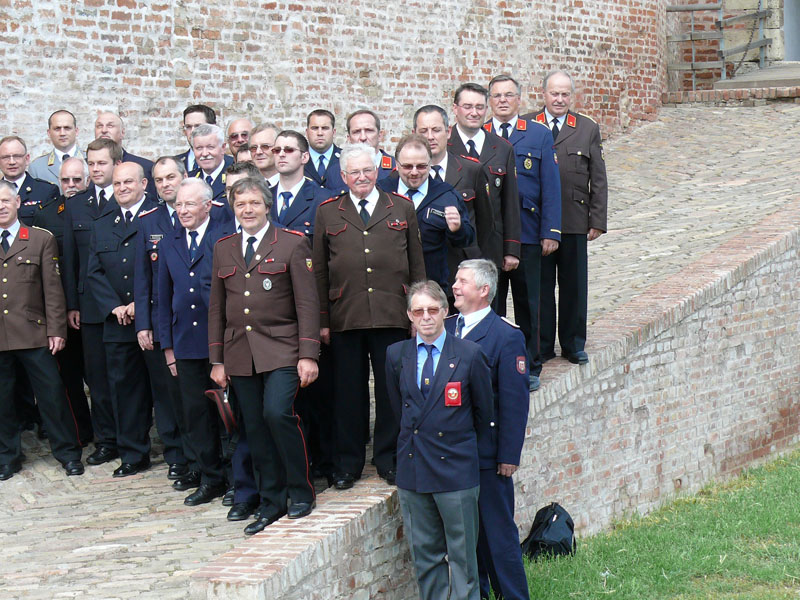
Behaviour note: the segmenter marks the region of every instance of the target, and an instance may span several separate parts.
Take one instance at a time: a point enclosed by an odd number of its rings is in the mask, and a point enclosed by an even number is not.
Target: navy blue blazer
[[[396,172],[396,162],[394,158],[383,150],[380,150],[381,156],[378,169],[378,179],[379,183],[383,179],[387,178]]]
[[[479,432],[480,469],[496,469],[499,463],[519,465],[527,424],[530,395],[527,354],[524,336],[518,326],[509,323],[490,310],[487,316],[472,328],[464,339],[478,343],[487,359],[491,373],[493,393],[493,421],[481,423]],[[457,315],[452,315],[445,320],[445,327],[449,334],[455,331]]]
[[[147,210],[140,210],[137,216],[138,226],[138,232],[136,238],[136,252],[134,262],[134,272],[135,290],[134,295],[136,316],[135,323],[135,331],[151,330],[154,332],[154,339],[158,339],[157,325],[158,293],[157,285],[160,262],[160,250],[163,239],[175,232],[167,205],[160,204]]]
[[[38,210],[39,206],[48,204],[53,201],[58,199],[60,192],[58,187],[47,181],[33,177],[28,172],[17,191],[20,197],[20,207],[18,211],[18,218],[25,225],[31,226]]]
[[[89,289],[88,282],[88,263],[90,251],[90,242],[93,222],[100,217],[118,211],[118,206],[113,196],[109,200],[101,212],[99,208],[94,183],[86,190],[66,200],[64,215],[64,231],[62,264],[64,289],[66,298],[67,310],[79,310],[82,322],[93,324],[103,323],[107,315],[102,312]]]
[[[427,194],[416,210],[417,220],[419,226],[427,277],[436,281],[442,287],[446,294],[450,295],[447,241],[454,247],[465,248],[474,243],[475,233],[465,204],[460,193],[455,190],[450,184],[429,178]],[[455,206],[460,213],[462,224],[458,231],[452,232],[447,226],[443,213],[447,206]],[[399,176],[395,175],[378,182],[378,188],[397,195]]]
[[[189,154],[191,150],[187,148],[187,150],[179,154],[175,155],[175,159],[181,161],[189,177],[195,177],[196,173],[199,168],[195,159],[193,168],[190,168],[188,161]]]
[[[225,192],[226,186],[226,170],[233,163],[233,159],[231,156],[226,154],[223,161],[224,165],[222,170],[218,176],[212,181],[211,186],[213,193],[213,200],[227,203]],[[191,176],[202,179],[205,179],[202,169],[198,168]]]
[[[147,185],[146,190],[149,198],[156,198],[158,197],[152,174],[153,162],[148,159],[129,153],[127,150],[123,149],[123,155],[122,162],[133,162],[142,166],[144,174],[147,179]]]
[[[561,183],[553,145],[552,133],[548,126],[535,121],[518,118],[514,129],[509,138],[514,148],[518,191],[520,200],[521,242],[525,244],[539,244],[542,238],[561,240]],[[501,135],[493,129],[491,120],[484,125],[485,130]]]
[[[318,165],[313,164],[311,160],[304,166],[304,175],[321,186],[329,191],[329,197],[333,196],[337,196],[347,191],[347,187],[341,176],[341,168],[339,158],[342,149],[334,145],[330,161],[327,165],[324,176],[320,177],[317,171]]]
[[[141,221],[140,215],[159,206],[156,201],[146,197],[137,215],[130,225],[126,225],[120,206],[115,206],[113,211],[107,211],[92,223],[87,282],[101,312],[105,316],[103,340],[109,342],[135,342],[139,319],[138,315],[134,324],[122,326],[111,312],[114,308],[134,302],[134,286],[136,247],[136,239]]]
[[[317,207],[331,197],[330,191],[323,188],[310,179],[306,179],[297,197],[293,198],[290,206],[282,220],[278,218],[277,206],[278,204],[277,185],[271,188],[273,203],[270,213],[270,221],[281,227],[300,232],[309,237],[313,236],[315,219]]]
[[[479,464],[477,430],[483,423],[492,421],[492,399],[491,376],[486,359],[478,345],[447,334],[428,398],[424,399],[417,382],[417,356],[416,337],[388,346],[386,358],[386,378],[390,404],[400,426],[397,444],[397,487],[421,493],[445,492],[472,488],[479,485]],[[458,406],[446,406],[445,396],[453,388],[447,384],[455,384],[460,388]]]
[[[208,359],[208,310],[212,276],[212,266],[214,246],[219,239],[235,233],[233,222],[218,222],[211,217],[194,260],[190,260],[185,228],[174,230],[160,240],[158,254],[158,296],[161,300],[158,305],[158,340],[162,348],[172,348],[177,359]]]

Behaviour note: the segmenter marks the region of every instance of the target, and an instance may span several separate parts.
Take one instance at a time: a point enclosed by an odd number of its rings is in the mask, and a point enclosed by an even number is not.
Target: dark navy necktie
[[[434,165],[432,168],[434,172],[434,177],[433,175],[434,180],[441,181],[443,181],[442,173],[442,167],[439,165]]]
[[[428,354],[424,364],[423,365],[420,386],[420,390],[426,400],[430,391],[434,373],[434,362],[432,354],[434,347],[432,344],[423,344]]]
[[[560,130],[558,126],[558,119],[554,118],[552,122],[553,123],[552,132],[554,142],[557,138],[559,134]]]
[[[250,236],[247,241],[248,245],[247,245],[244,257],[246,265],[249,267],[251,261],[255,253],[255,243],[258,239],[254,236]]]
[[[474,158],[479,158],[479,155],[477,151],[475,142],[473,140],[469,140],[467,143],[468,149],[469,147],[468,155]]]
[[[130,226],[132,222],[133,216],[131,211],[127,210],[125,212],[125,220],[126,226]]]
[[[0,243],[4,252],[8,252],[10,246],[8,240],[10,236],[10,232],[8,230],[4,230],[2,234],[2,240]]]
[[[283,225],[285,225],[283,221],[287,211],[289,207],[292,196],[292,192],[281,192],[282,204],[281,208],[278,215],[278,221]]]
[[[177,211],[173,211],[171,218],[174,230],[178,230],[180,227],[180,225],[177,213]]]
[[[325,158],[324,154],[319,157],[319,160],[317,172],[320,177],[320,178],[324,177],[326,170],[325,163],[324,165]]]
[[[504,123],[502,124],[501,125],[501,134],[503,138],[507,140],[509,139],[509,135],[510,125],[509,123]]]
[[[189,253],[190,261],[194,261],[197,253],[198,247],[197,241],[198,233],[197,231],[190,231],[189,235],[191,239],[189,246]]]
[[[359,212],[361,218],[365,226],[369,223],[370,216],[367,210],[366,211],[367,200],[363,199],[358,203],[361,208]]]
[[[455,337],[462,338],[462,332],[464,328],[465,324],[465,320],[463,315],[459,315],[457,319],[455,331],[454,333]]]

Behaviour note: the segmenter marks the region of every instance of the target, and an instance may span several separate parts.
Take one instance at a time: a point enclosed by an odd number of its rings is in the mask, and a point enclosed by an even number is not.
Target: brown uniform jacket
[[[481,167],[483,190],[477,193],[488,195],[488,204],[492,209],[491,230],[476,220],[477,241],[483,256],[495,262],[498,267],[502,266],[504,256],[509,255],[519,258],[521,254],[521,233],[520,206],[516,176],[515,156],[512,144],[492,132],[484,132],[486,137],[479,158]],[[466,157],[468,152],[454,126],[448,142],[448,151]]]
[[[600,130],[596,122],[584,115],[570,111],[554,144],[560,175],[562,195],[562,234],[586,234],[590,228],[607,231],[607,205],[608,193],[606,173]],[[543,108],[540,112],[526,114],[522,119],[530,119],[546,124],[545,112]]]
[[[59,337],[66,338],[67,330],[65,298],[59,273],[57,244],[54,236],[46,230],[21,225],[18,234],[6,253],[0,248],[2,263],[0,282],[0,351],[17,350],[49,346],[48,337]]]
[[[309,240],[302,235],[270,224],[249,266],[245,265],[242,249],[242,234],[236,234],[219,240],[214,249],[209,314],[209,360],[213,363],[223,363],[227,375],[240,376],[253,375],[253,364],[257,374],[296,365],[301,358],[318,359],[320,349],[319,334],[319,307],[314,280]]]
[[[410,284],[425,278],[425,267],[414,205],[411,201],[380,191],[378,201],[369,221],[365,226],[348,192],[321,204],[317,210],[314,239],[314,264],[321,311],[321,326],[337,332],[355,329],[382,328],[408,328],[409,323],[406,311],[406,294]]]

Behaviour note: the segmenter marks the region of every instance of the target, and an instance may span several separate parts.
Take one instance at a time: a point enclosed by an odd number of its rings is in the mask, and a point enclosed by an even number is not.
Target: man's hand
[[[73,329],[80,330],[80,311],[76,310],[71,310],[67,312],[67,319],[69,327]]]
[[[541,252],[542,256],[546,256],[556,251],[559,246],[559,242],[553,239],[543,238],[541,241]]]
[[[329,345],[330,345],[330,335],[331,333],[330,328],[321,328],[320,331],[320,339],[324,344]]]
[[[153,350],[153,334],[152,330],[143,330],[136,333],[139,345],[142,350]]]
[[[177,377],[177,371],[175,358],[174,353],[172,348],[165,348],[164,351],[165,360],[170,372],[173,377]]]
[[[516,269],[519,265],[519,258],[511,255],[505,255],[503,259],[503,263],[502,270],[505,271],[510,271]]]
[[[461,227],[461,218],[457,208],[454,206],[447,206],[444,211],[445,215],[445,220],[448,227],[451,232],[457,232]]]
[[[216,364],[212,366],[210,377],[220,388],[224,389],[228,386],[228,381],[223,364]]]
[[[305,358],[298,360],[297,370],[300,380],[300,387],[305,388],[316,380],[318,376],[318,367],[317,362],[312,359]]]
[[[129,317],[131,322],[134,320],[135,316],[135,304],[136,303],[132,302],[126,306],[126,313]]]
[[[588,233],[587,235],[587,239],[588,241],[592,241],[596,239],[605,232],[594,228],[590,228]]]
[[[49,349],[52,355],[54,355],[65,347],[66,342],[65,338],[53,336],[48,336]]]
[[[127,313],[127,307],[124,305],[122,305],[117,307],[112,310],[112,314],[116,317],[120,325],[129,325],[131,322],[130,316]]]
[[[498,463],[497,474],[504,477],[510,477],[514,474],[518,467],[515,465],[502,463]]]

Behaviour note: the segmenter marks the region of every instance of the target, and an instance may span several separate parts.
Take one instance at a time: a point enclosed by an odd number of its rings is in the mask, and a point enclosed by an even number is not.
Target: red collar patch
[[[524,119],[518,118],[516,125],[516,129],[520,131],[526,131],[527,129],[527,123]]]
[[[489,121],[485,123],[483,127],[485,131],[490,132],[491,132],[492,128],[492,123],[493,122]]]
[[[20,227],[19,232],[19,239],[22,240],[29,240],[29,229],[25,227]]]
[[[381,168],[384,169],[392,169],[392,161],[391,157],[387,156],[382,156],[381,161]]]
[[[576,119],[574,115],[572,114],[568,114],[567,117],[566,121],[567,125],[573,128],[577,127],[576,126]]]
[[[546,118],[544,112],[542,112],[538,114],[537,113],[535,121],[539,123],[546,124]]]

